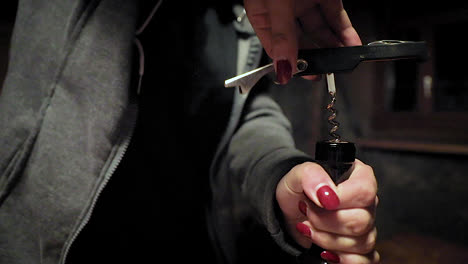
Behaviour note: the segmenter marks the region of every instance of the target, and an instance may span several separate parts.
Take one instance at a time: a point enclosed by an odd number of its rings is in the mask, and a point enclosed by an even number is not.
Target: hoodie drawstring
[[[138,73],[139,77],[137,91],[138,96],[140,93],[143,75],[144,75],[145,59],[144,49],[142,44],[138,37],[141,33],[142,34],[145,29],[153,18],[163,1],[164,0],[159,0],[153,8],[149,15],[141,26],[135,33],[135,37],[134,42],[137,47],[137,48],[139,55],[139,69]]]

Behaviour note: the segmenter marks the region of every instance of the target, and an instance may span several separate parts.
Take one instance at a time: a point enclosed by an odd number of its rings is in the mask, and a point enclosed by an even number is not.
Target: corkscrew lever
[[[344,72],[351,71],[358,66],[360,62],[367,61],[374,61],[408,59],[413,59],[423,61],[427,59],[427,46],[425,42],[404,41],[396,40],[382,40],[359,46],[331,48],[311,49],[299,50],[298,54],[297,69],[294,76],[314,75]],[[274,68],[273,64],[269,64],[226,80],[224,86],[227,87],[239,87],[241,93],[247,93],[257,82],[261,78],[270,72],[274,72]]]
[[[271,63],[266,65],[226,80],[224,86],[228,88],[231,87],[239,87],[240,94],[246,93],[264,76],[269,73],[274,72],[274,67],[273,63]],[[301,72],[307,68],[307,62],[302,59],[298,59],[296,67],[296,74]]]

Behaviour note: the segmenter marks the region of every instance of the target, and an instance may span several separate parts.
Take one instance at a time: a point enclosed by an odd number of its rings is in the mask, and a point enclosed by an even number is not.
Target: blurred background
[[[357,157],[374,168],[379,184],[380,203],[377,215],[377,224],[379,233],[378,248],[385,264],[410,263],[468,263],[468,151],[468,74],[464,72],[464,63],[468,61],[467,41],[468,5],[466,1],[446,1],[442,2],[414,0],[410,3],[401,0],[383,1],[344,1],[345,7],[364,44],[378,40],[388,39],[426,41],[430,52],[429,60],[423,63],[408,61],[362,63],[353,72],[336,74],[338,120],[341,124],[338,131],[344,139],[354,142],[358,148]],[[328,139],[327,112],[323,109],[329,101],[325,81],[311,82],[295,77],[288,85],[272,87],[273,94],[292,123],[298,148],[314,156],[315,141]],[[3,80],[7,67],[9,40],[14,21],[16,1],[3,1],[0,10],[0,84]]]
[[[343,138],[355,143],[358,149],[357,157],[373,167],[378,181],[380,202],[377,214],[377,224],[379,235],[378,249],[385,264],[409,263],[468,263],[468,74],[464,72],[468,56],[467,44],[468,6],[467,1],[446,1],[442,2],[418,1],[344,1],[345,7],[364,44],[378,40],[390,39],[420,41],[427,41],[430,59],[423,63],[408,61],[361,63],[353,72],[336,74],[338,121],[341,125],[338,131]],[[293,124],[295,136],[299,148],[313,155],[315,142],[328,138],[327,110],[323,110],[330,99],[327,93],[325,80],[315,83],[297,79],[286,87],[274,87],[274,94]]]

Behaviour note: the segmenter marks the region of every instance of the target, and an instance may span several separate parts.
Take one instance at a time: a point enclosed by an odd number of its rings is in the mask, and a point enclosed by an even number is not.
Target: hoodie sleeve
[[[244,108],[244,113],[239,121],[238,128],[233,134],[226,148],[225,154],[220,157],[221,167],[227,171],[219,171],[225,177],[230,177],[232,196],[241,198],[233,198],[233,208],[245,208],[247,203],[248,210],[237,210],[236,214],[242,214],[233,218],[254,217],[264,226],[275,241],[285,251],[296,256],[300,254],[300,249],[294,242],[288,241],[287,236],[281,227],[281,216],[278,210],[275,197],[276,187],[281,178],[296,165],[313,159],[296,148],[292,135],[292,130],[289,120],[285,117],[277,103],[267,95],[261,93],[248,98]]]

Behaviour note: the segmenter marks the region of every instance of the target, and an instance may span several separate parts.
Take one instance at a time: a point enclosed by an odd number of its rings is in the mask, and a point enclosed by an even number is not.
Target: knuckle
[[[303,176],[305,171],[306,165],[304,163],[302,164],[300,164],[293,167],[290,172],[292,174],[297,175],[301,177],[302,177],[302,174]]]
[[[266,32],[271,31],[271,26],[270,17],[266,14],[262,13],[258,13],[256,14],[252,14],[248,16],[250,24],[254,27],[255,30],[266,31]]]
[[[370,232],[366,239],[364,244],[363,247],[363,253],[368,253],[374,250],[376,245],[377,235],[377,233],[375,229],[371,232]]]
[[[288,43],[290,39],[288,34],[281,32],[276,32],[272,33],[272,42],[277,44],[278,45],[284,44]]]
[[[359,170],[363,172],[362,173],[373,176],[375,175],[374,172],[374,171],[373,167],[367,164],[361,163],[359,163]]]
[[[377,179],[376,181],[375,176],[374,169],[369,165],[365,165],[365,169],[368,174],[373,176],[374,180],[373,179],[372,184],[371,186],[375,193],[377,192],[378,188]]]
[[[371,229],[373,225],[371,220],[368,214],[364,214],[355,215],[355,219],[346,222],[346,228],[351,236],[360,236],[366,234]]]
[[[380,254],[376,251],[374,251],[373,256],[373,260],[374,262],[372,263],[380,263],[381,257],[380,259]]]
[[[335,244],[336,242],[336,238],[333,238],[326,234],[321,232],[315,232],[312,237],[312,242],[322,248],[328,248]]]
[[[376,193],[376,189],[371,186],[367,185],[362,185],[357,195],[356,199],[361,205],[366,207],[374,204],[375,202]]]
[[[300,164],[295,167],[296,171],[296,173],[299,173],[305,175],[310,174],[314,174],[317,169],[318,165],[316,163],[310,162],[306,162],[301,164]]]
[[[307,161],[306,163],[303,163],[298,165],[294,167],[297,172],[300,173],[305,173],[307,169],[310,165]]]
[[[287,41],[288,39],[288,35],[286,33],[282,32],[273,32],[272,35],[272,39],[276,41]]]

